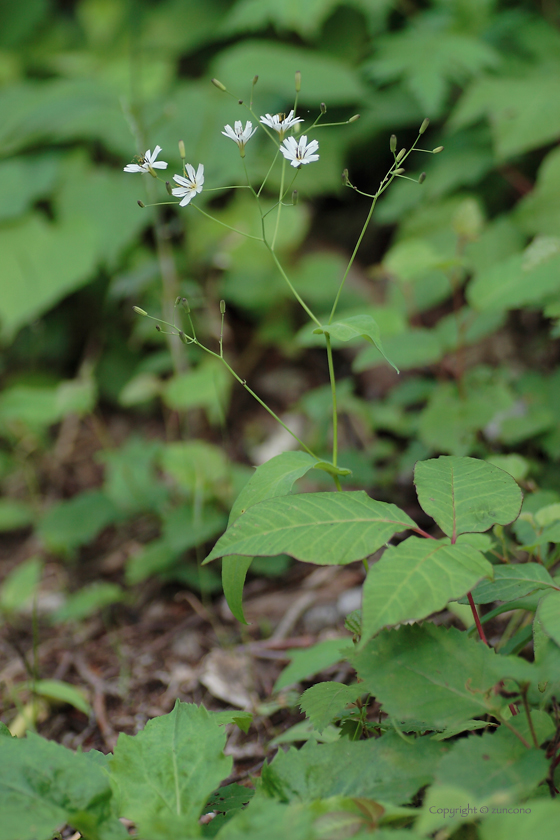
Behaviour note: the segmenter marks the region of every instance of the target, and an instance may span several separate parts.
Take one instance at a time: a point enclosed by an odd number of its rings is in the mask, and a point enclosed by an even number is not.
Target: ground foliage
[[[560,19],[553,4],[452,0],[400,4],[379,0],[280,3],[266,0],[33,2],[0,9],[0,251],[0,454],[2,557],[2,725],[0,729],[0,840],[46,839],[75,829],[87,840],[127,837],[129,828],[147,840],[197,836],[331,838],[553,838],[559,821],[560,662],[559,301],[560,283],[559,118],[551,104],[560,99]],[[260,221],[243,190],[202,191],[195,203],[223,223],[218,227],[192,208],[137,208],[160,199],[151,180],[122,174],[132,156],[160,143],[168,160],[182,138],[190,161],[204,161],[208,188],[240,183],[239,151],[221,136],[221,127],[244,116],[237,102],[209,83],[216,76],[237,96],[248,98],[252,77],[258,113],[287,113],[294,105],[294,71],[302,72],[298,114],[312,122],[324,101],[332,128],[320,133],[320,160],[300,173],[298,203],[284,210],[275,248],[297,291],[318,316],[309,324],[261,243],[232,234],[223,224],[260,237]],[[378,204],[332,318],[331,306],[370,205],[361,192],[374,193],[401,147],[410,148],[425,117],[431,121],[421,147],[445,146],[445,153],[411,158],[405,173],[422,185],[397,180]],[[174,302],[185,296],[201,342],[218,349],[221,298],[226,302],[224,353],[239,380],[197,346],[159,335],[132,305],[175,324]],[[363,583],[362,610],[341,610],[316,629],[305,617],[321,593],[332,604]],[[292,451],[242,383],[258,393],[306,443],[307,451]],[[331,391],[324,341],[332,345],[339,414],[338,451],[332,450]],[[251,142],[251,173],[262,182],[270,162],[261,130]],[[272,208],[282,183],[274,169],[262,198]]]

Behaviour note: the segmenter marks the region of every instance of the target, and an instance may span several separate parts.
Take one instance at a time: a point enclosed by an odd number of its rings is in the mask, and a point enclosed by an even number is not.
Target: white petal
[[[124,167],[123,171],[128,172],[143,172],[146,171],[142,169],[142,167],[137,164],[128,164],[128,165]]]
[[[156,160],[156,162],[152,162],[151,167],[155,169],[166,169],[169,163],[161,161],[157,162]]]
[[[173,180],[174,180],[183,187],[188,187],[189,183],[186,178],[180,175],[175,175],[173,176]]]
[[[204,165],[200,164],[198,168],[198,170],[196,174],[196,181],[198,185],[199,185],[201,189],[204,182]]]
[[[195,171],[193,166],[192,165],[187,163],[186,165],[186,169],[188,174],[188,180],[192,183],[195,179]]]

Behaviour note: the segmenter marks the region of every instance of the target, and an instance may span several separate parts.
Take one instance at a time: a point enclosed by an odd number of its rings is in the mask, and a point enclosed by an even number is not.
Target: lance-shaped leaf
[[[515,480],[503,470],[484,461],[468,457],[442,456],[438,458],[416,463],[414,478],[420,504],[424,511],[433,517],[442,530],[454,541],[460,533],[486,531],[495,524],[507,525],[517,518],[521,507],[522,494]]]
[[[371,567],[364,585],[362,613],[362,646],[381,628],[413,619],[418,620],[444,608],[450,600],[455,600],[468,592],[484,577],[492,578],[493,567],[478,550],[468,545],[449,545],[447,541],[437,541],[411,536],[397,546],[389,548],[378,562]]]
[[[294,483],[312,469],[319,469],[330,472],[335,471],[340,475],[347,475],[351,471],[338,468],[327,462],[319,461],[307,453],[298,451],[281,453],[258,467],[237,498],[230,513],[229,526],[247,509],[263,500],[291,494]],[[249,556],[233,555],[224,558],[222,565],[222,583],[225,597],[234,616],[242,623],[247,624],[243,610],[242,598],[245,579],[253,558]]]
[[[494,567],[494,581],[482,581],[472,593],[475,604],[484,604],[496,601],[509,601],[526,596],[535,590],[560,589],[544,566],[536,563],[522,563]]]
[[[404,626],[396,630],[384,630],[355,655],[349,658],[363,681],[363,687],[377,698],[386,712],[398,721],[421,720],[437,731],[452,727],[479,715],[500,713],[508,703],[492,690],[502,678],[532,679],[535,667],[517,657],[497,655],[492,649],[454,628],[446,628],[427,623],[423,625]]]
[[[167,715],[150,720],[144,729],[134,736],[120,733],[110,767],[111,777],[118,790],[121,815],[135,822],[141,835],[180,836],[198,834],[198,822],[203,806],[212,792],[229,773],[233,760],[222,753],[227,735],[216,718],[204,708],[177,701],[173,711]]]
[[[325,324],[320,327],[313,330],[313,334],[327,334],[339,340],[346,342],[356,338],[361,338],[366,340],[373,344],[386,360],[398,373],[398,369],[385,353],[382,345],[379,326],[371,315],[364,314],[360,315],[351,316],[329,324]]]
[[[418,528],[412,519],[394,505],[373,500],[363,491],[342,493],[314,493],[289,496],[268,500],[254,506],[236,520],[219,540],[204,562],[228,555],[270,556],[286,553],[302,561],[323,565],[346,564],[365,558],[383,545],[396,533],[408,528]]]

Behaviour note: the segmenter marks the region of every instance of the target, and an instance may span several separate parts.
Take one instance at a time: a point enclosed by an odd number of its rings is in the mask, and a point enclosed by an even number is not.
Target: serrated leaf
[[[167,715],[150,720],[144,729],[135,736],[119,735],[111,766],[111,777],[118,790],[120,801],[120,813],[137,824],[139,833],[155,834],[170,831],[196,832],[201,811],[210,794],[229,773],[233,760],[223,754],[226,735],[214,716],[204,708],[176,701],[173,711]]]
[[[497,656],[489,647],[453,628],[425,624],[420,626],[404,626],[395,631],[384,630],[359,652],[349,658],[363,681],[364,687],[374,695],[387,713],[397,720],[421,719],[436,730],[459,725],[478,715],[492,714],[506,705],[493,691],[494,686],[502,677],[515,676],[519,665],[530,667],[528,663],[520,663],[516,657]]]
[[[325,493],[303,494],[264,501],[252,507],[229,527],[204,562],[232,554],[268,556],[286,553],[302,561],[323,565],[338,564],[342,565],[364,558],[378,549],[396,533],[405,529],[418,527],[407,515],[394,505],[373,500],[363,491],[342,493]]]
[[[548,765],[545,754],[536,748],[528,749],[513,732],[502,725],[495,732],[464,738],[455,743],[450,751],[441,761],[436,771],[436,782],[462,787],[470,793],[475,801],[480,801],[499,791],[509,796],[512,800],[528,796],[547,775]]]
[[[498,566],[494,566],[494,581],[482,581],[471,593],[476,604],[484,604],[496,601],[509,601],[523,597],[536,590],[557,587],[552,578],[544,566],[534,563],[526,563]]]
[[[322,733],[345,708],[363,694],[363,689],[359,684],[347,685],[336,682],[325,681],[312,686],[303,693],[300,700],[300,708],[318,731]]]
[[[554,591],[544,596],[539,604],[537,612],[538,619],[543,629],[547,636],[560,646],[560,592]]]
[[[493,567],[476,548],[466,545],[449,545],[445,542],[411,536],[395,547],[389,548],[378,562],[370,568],[363,590],[361,647],[383,627],[414,619],[419,620],[445,607],[450,600],[455,600],[470,591],[482,577],[492,577]]]
[[[373,344],[389,364],[399,373],[398,369],[384,352],[378,325],[372,316],[365,314],[352,316],[339,320],[333,323],[325,324],[320,327],[313,330],[314,334],[319,334],[324,333],[344,342],[359,338],[366,340]]]
[[[227,822],[238,812],[247,806],[255,793],[253,789],[234,783],[220,788],[213,793],[204,807],[204,812],[217,812],[213,820],[209,823],[202,826],[201,833],[203,837],[214,837],[219,832],[223,825]]]
[[[215,712],[214,717],[220,725],[232,723],[238,726],[246,735],[249,730],[253,719],[253,713],[235,710],[237,711],[231,711]]]
[[[479,830],[481,840],[526,840],[537,836],[541,840],[557,840],[560,817],[560,802],[556,800],[539,799],[528,800],[510,813],[499,813],[496,809],[496,814],[491,814],[482,821]]]
[[[48,840],[67,823],[93,840],[124,840],[128,835],[113,810],[112,794],[108,776],[95,755],[74,752],[29,732],[25,739],[11,738],[0,738],[0,840]]]
[[[306,649],[290,649],[285,653],[291,660],[290,664],[281,672],[274,686],[274,691],[277,692],[292,684],[311,677],[328,667],[342,660],[345,656],[342,652],[350,646],[351,642],[350,638],[326,639]]]
[[[416,463],[414,479],[421,507],[428,515],[432,516],[440,527],[454,541],[460,533],[487,531],[494,524],[507,525],[518,516],[522,502],[522,494],[515,480],[506,472],[484,461],[468,457],[440,456],[439,458]]]
[[[263,788],[268,794],[285,801],[303,801],[342,795],[384,801],[398,805],[409,801],[419,788],[431,782],[439,758],[446,750],[445,746],[426,739],[420,739],[407,744],[397,733],[389,732],[380,738],[354,742],[345,739],[329,744],[320,744],[309,742],[299,750],[292,748],[286,753],[279,751],[270,766],[264,766],[262,773]]]

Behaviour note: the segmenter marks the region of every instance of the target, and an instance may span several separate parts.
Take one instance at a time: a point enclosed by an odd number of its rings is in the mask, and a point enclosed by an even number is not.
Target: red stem
[[[474,602],[471,592],[468,592],[467,596],[480,638],[484,644],[489,645],[482,626],[475,603]],[[509,708],[513,716],[518,715],[518,710],[514,703],[510,703]]]

